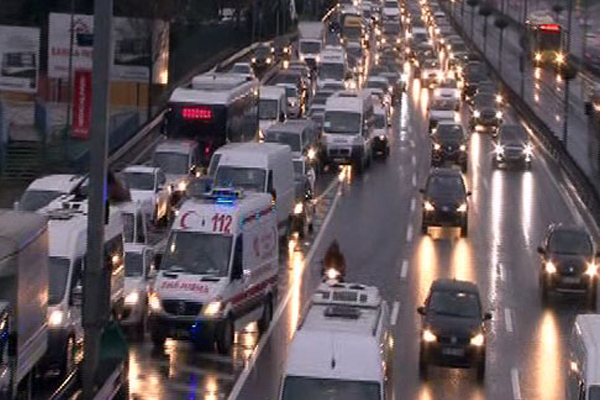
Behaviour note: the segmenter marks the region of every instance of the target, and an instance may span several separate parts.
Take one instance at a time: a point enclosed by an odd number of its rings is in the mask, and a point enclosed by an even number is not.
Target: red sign
[[[213,116],[212,109],[206,106],[200,106],[196,107],[184,107],[182,110],[182,115],[183,119],[190,120],[212,120]]]
[[[74,80],[72,112],[72,136],[81,139],[88,139],[90,134],[91,103],[92,81],[92,72],[89,70],[74,70]]]
[[[560,25],[556,24],[540,24],[540,28],[542,31],[549,32],[560,32]]]

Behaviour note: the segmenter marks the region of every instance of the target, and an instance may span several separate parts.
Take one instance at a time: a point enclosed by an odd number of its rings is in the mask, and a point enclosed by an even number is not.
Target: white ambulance
[[[190,340],[199,347],[211,347],[215,342],[219,353],[226,354],[231,351],[235,329],[242,328],[250,321],[258,321],[259,331],[265,331],[272,316],[277,287],[279,263],[277,216],[273,200],[270,194],[216,188],[204,196],[188,199],[182,206],[172,226],[159,270],[149,297],[149,327],[153,343],[159,347],[169,338]]]
[[[381,297],[377,288],[353,283],[339,283],[331,285],[323,282],[313,296],[311,304],[292,341],[280,391],[280,400],[294,400],[309,399],[313,400],[340,399],[381,400],[391,398],[391,372],[393,352],[393,341],[389,327],[389,313],[387,304]]]

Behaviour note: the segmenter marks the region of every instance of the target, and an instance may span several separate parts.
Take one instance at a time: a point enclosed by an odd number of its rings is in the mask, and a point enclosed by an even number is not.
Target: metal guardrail
[[[504,92],[509,101],[508,102],[515,110],[527,123],[530,127],[535,137],[539,142],[555,161],[563,172],[565,173],[566,177],[572,185],[583,204],[585,204],[596,224],[600,224],[600,195],[590,179],[578,165],[563,144],[554,134],[550,127],[543,121],[508,83],[503,79],[501,75],[464,31],[462,27],[451,17],[452,24],[474,51],[476,51],[492,73],[494,79],[502,84]]]

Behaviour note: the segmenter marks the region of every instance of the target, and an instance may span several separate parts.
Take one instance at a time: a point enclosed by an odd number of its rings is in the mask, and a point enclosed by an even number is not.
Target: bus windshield
[[[256,168],[249,168],[229,166],[219,166],[216,173],[214,187],[230,187],[261,192],[265,192],[266,172],[264,169]]]
[[[227,276],[229,263],[232,239],[230,236],[184,231],[173,231],[169,239],[167,246],[167,251],[164,257],[164,261],[161,269],[167,270],[171,269],[180,271],[191,274],[204,275],[210,275],[220,277]]]
[[[551,50],[558,51],[561,47],[561,38],[560,31],[548,31],[538,30],[537,38],[538,50],[542,51]]]

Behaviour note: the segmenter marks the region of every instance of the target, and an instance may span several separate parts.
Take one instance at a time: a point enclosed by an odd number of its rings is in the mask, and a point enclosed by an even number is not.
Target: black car
[[[515,166],[530,169],[533,155],[533,146],[525,129],[519,125],[502,125],[499,130],[497,138],[494,147],[494,152],[492,158],[492,164],[493,168]]]
[[[433,167],[441,167],[448,163],[460,166],[463,173],[467,172],[468,158],[468,137],[461,124],[448,121],[443,121],[438,124],[434,134],[432,136],[432,145],[431,162]]]
[[[429,365],[443,366],[457,368],[466,368],[475,367],[478,381],[482,382],[485,378],[486,358],[486,330],[484,322],[491,319],[491,313],[483,313],[478,287],[472,282],[444,279],[439,279],[434,281],[423,306],[416,309],[422,317],[422,322],[419,357],[419,374],[422,379],[426,379]]]
[[[471,130],[482,130],[487,131],[493,135],[491,136],[496,136],[499,128],[503,121],[503,113],[495,95],[488,93],[482,93],[476,95],[473,103],[469,126]]]
[[[548,304],[550,291],[585,294],[588,305],[593,311],[596,307],[596,301],[598,274],[597,258],[600,254],[595,252],[595,246],[591,236],[585,228],[553,223],[549,228],[546,235],[538,249],[542,259],[542,264],[540,272],[541,299],[543,304]]]
[[[466,237],[468,233],[468,203],[467,198],[470,194],[466,189],[463,178],[462,177],[460,171],[445,168],[433,169],[427,180],[425,189],[420,190],[423,194],[422,233],[427,234],[429,226],[455,226],[460,227],[460,231],[461,237]]]
[[[473,99],[477,92],[479,83],[485,81],[489,79],[484,67],[480,62],[474,61],[476,62],[471,61],[466,64],[462,73],[464,81],[463,90],[463,98],[467,103],[471,104],[473,101]]]
[[[272,47],[269,44],[263,43],[257,46],[253,51],[251,60],[253,68],[258,71],[263,70],[273,65],[274,61],[274,56]]]
[[[273,40],[272,45],[272,52],[274,55],[275,59],[280,60],[290,60],[292,51],[292,45],[290,39],[286,37],[278,37]]]

